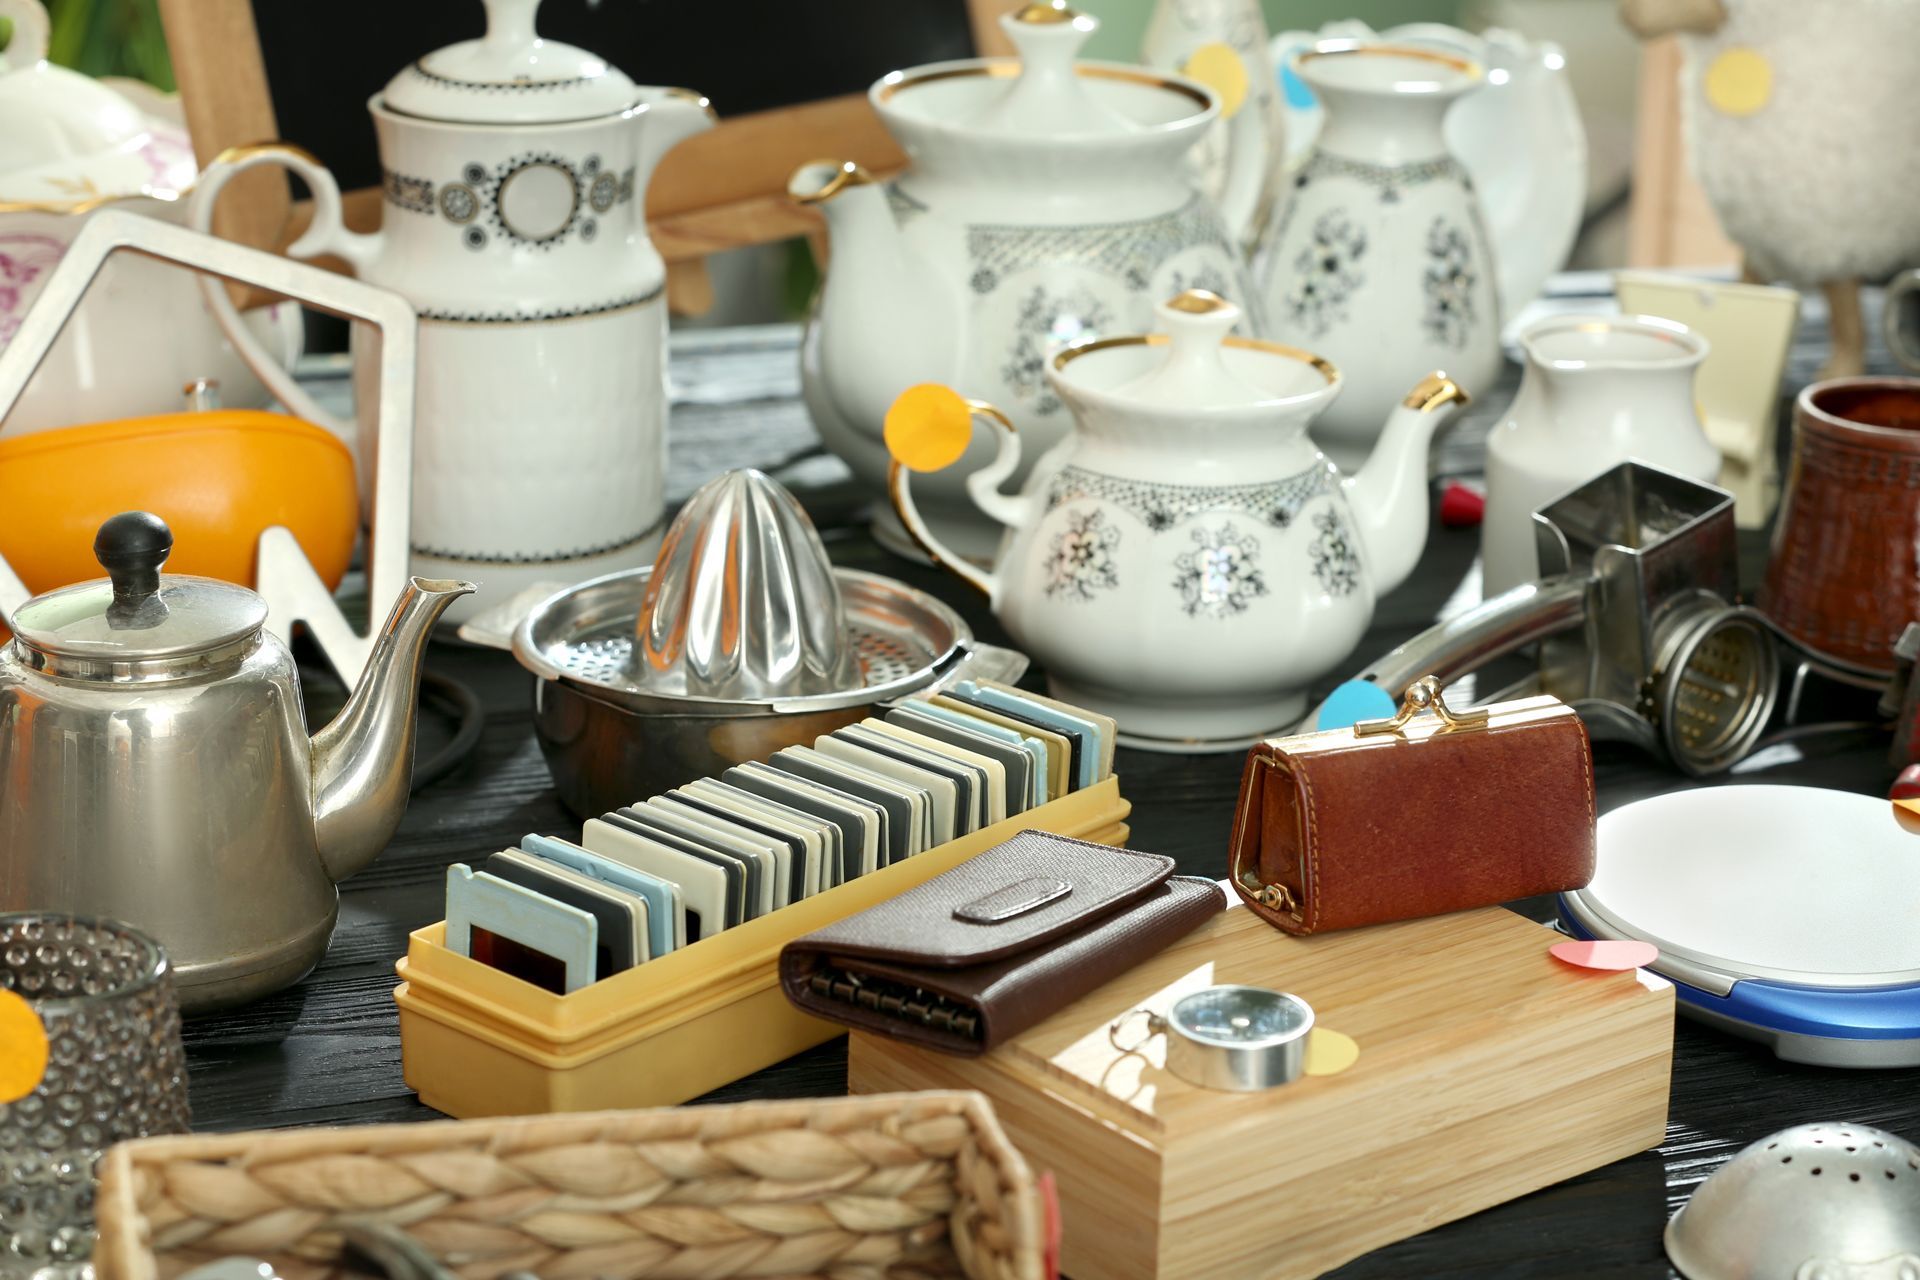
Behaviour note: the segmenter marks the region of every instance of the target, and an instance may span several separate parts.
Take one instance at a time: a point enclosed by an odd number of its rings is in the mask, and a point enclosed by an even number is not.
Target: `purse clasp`
[[[1430,673],[1413,682],[1404,692],[1401,705],[1392,718],[1356,722],[1351,728],[1356,737],[1388,733],[1402,734],[1405,726],[1422,713],[1431,712],[1442,721],[1442,732],[1487,727],[1490,712],[1484,708],[1467,711],[1455,712],[1445,704],[1441,683]]]

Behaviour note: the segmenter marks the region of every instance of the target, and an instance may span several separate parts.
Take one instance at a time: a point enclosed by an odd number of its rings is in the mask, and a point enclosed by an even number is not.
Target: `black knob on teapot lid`
[[[181,678],[201,678],[208,668],[196,655],[243,643],[260,630],[268,617],[264,600],[243,585],[209,578],[160,573],[173,548],[173,534],[164,520],[152,513],[132,510],[109,518],[98,528],[92,549],[109,579],[79,583],[36,596],[13,613],[15,637],[42,657],[41,669],[99,679],[120,678],[113,664],[148,663],[136,676],[144,681],[167,677],[171,672],[153,665],[179,658]]]
[[[122,625],[143,625],[138,616],[148,600],[158,605],[159,571],[173,549],[172,531],[159,516],[141,510],[114,515],[101,525],[94,542],[94,555],[112,580],[114,600],[108,616]]]

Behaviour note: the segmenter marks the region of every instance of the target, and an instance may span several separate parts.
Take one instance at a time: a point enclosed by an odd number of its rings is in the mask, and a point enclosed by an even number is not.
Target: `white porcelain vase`
[[[1588,168],[1586,135],[1569,75],[1567,56],[1557,44],[1530,40],[1516,31],[1492,28],[1477,33],[1438,23],[1409,23],[1378,32],[1354,19],[1325,24],[1317,32],[1289,31],[1275,36],[1269,50],[1280,77],[1286,120],[1287,169],[1296,171],[1312,154],[1325,118],[1323,104],[1292,67],[1298,55],[1329,39],[1410,46],[1474,62],[1484,71],[1481,86],[1458,97],[1447,110],[1442,127],[1447,149],[1464,165],[1479,199],[1494,246],[1502,314],[1511,319],[1537,296],[1550,275],[1563,267],[1577,237],[1585,211]]]
[[[1096,22],[1065,8],[1033,4],[1002,21],[1021,58],[957,61],[892,73],[873,85],[869,101],[912,161],[907,171],[883,186],[855,165],[821,161],[794,173],[789,194],[825,214],[832,253],[803,348],[804,395],[822,439],[876,495],[884,493],[888,459],[881,424],[893,397],[917,382],[944,382],[976,388],[1002,404],[1026,437],[1028,463],[1067,433],[1068,412],[1044,372],[1050,351],[1067,342],[1141,330],[1151,324],[1153,301],[1188,288],[1209,288],[1257,309],[1232,230],[1182,163],[1217,117],[1214,95],[1193,81],[1128,65],[1074,61]],[[993,554],[1000,532],[970,505],[963,479],[994,457],[993,441],[982,433],[962,463],[928,482],[921,496],[925,516],[955,551],[984,560]],[[875,531],[898,550],[905,536],[884,520]]]
[[[1187,157],[1199,188],[1214,201],[1249,251],[1264,234],[1274,207],[1286,154],[1285,123],[1264,14],[1258,0],[1157,0],[1143,40],[1141,59],[1146,66],[1203,77],[1203,72],[1216,78],[1207,81],[1222,98],[1220,119]]]
[[[928,525],[917,504],[922,478],[896,462],[890,487],[902,521],[937,561],[980,588],[1015,641],[1046,668],[1058,696],[1115,716],[1128,743],[1179,752],[1235,748],[1291,725],[1305,712],[1307,687],[1349,657],[1372,618],[1376,597],[1406,578],[1422,553],[1428,526],[1428,446],[1433,432],[1467,397],[1447,378],[1427,378],[1390,412],[1374,455],[1357,475],[1344,476],[1309,439],[1308,425],[1343,393],[1344,376],[1319,356],[1268,342],[1228,336],[1239,310],[1215,295],[1195,290],[1157,308],[1164,333],[1113,337],[1066,348],[1047,361],[1048,383],[1074,415],[1075,429],[1017,498],[998,491],[1019,461],[1023,439],[1000,410],[938,387],[913,389],[898,403],[890,430],[914,435],[916,417],[929,412],[989,423],[998,441],[995,462],[966,479],[974,503],[1009,532],[991,572],[963,562]]]
[[[420,317],[411,545],[415,574],[477,580],[486,592],[447,613],[455,621],[540,581],[572,582],[650,563],[663,528],[667,430],[665,265],[647,237],[644,210],[647,179],[664,152],[714,119],[704,99],[685,90],[639,86],[594,56],[536,37],[533,21],[537,0],[488,0],[488,34],[413,62],[369,102],[384,172],[381,231],[363,235],[345,229],[337,183],[311,156],[285,145],[254,148],[210,167],[195,198],[195,225],[208,227],[219,192],[233,176],[262,164],[298,172],[315,194],[314,222],[288,252],[298,258],[337,254],[363,279],[398,292]],[[300,415],[324,421],[328,415],[257,351],[274,390]],[[355,361],[362,440],[371,429],[373,362]]]
[[[1520,390],[1487,441],[1487,498],[1482,527],[1484,594],[1490,597],[1538,577],[1532,512],[1621,463],[1633,459],[1712,484],[1721,468],[1721,456],[1707,436],[1696,409],[1693,386],[1697,369],[1709,352],[1705,339],[1680,324],[1652,317],[1555,316],[1533,324],[1519,337],[1526,361]]]
[[[1291,192],[1261,262],[1262,295],[1272,336],[1323,352],[1349,379],[1348,392],[1317,422],[1316,437],[1336,462],[1348,466],[1365,457],[1391,406],[1420,373],[1439,367],[1472,388],[1492,384],[1501,363],[1501,313],[1492,247],[1470,177],[1447,147],[1441,126],[1449,105],[1480,83],[1481,68],[1465,59],[1412,47],[1328,41],[1296,57],[1297,72],[1325,105],[1326,118],[1310,156],[1293,176]]]

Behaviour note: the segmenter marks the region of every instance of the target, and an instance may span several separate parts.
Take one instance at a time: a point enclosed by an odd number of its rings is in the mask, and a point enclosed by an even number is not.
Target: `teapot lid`
[[[1218,111],[1218,96],[1203,83],[1134,66],[1076,59],[1083,45],[1101,24],[1094,18],[1070,8],[1064,0],[1039,0],[1002,15],[999,21],[1018,57],[959,60],[894,72],[876,82],[869,96],[891,130],[922,125],[965,136],[990,135],[997,139],[1078,143],[1093,138],[1153,138],[1171,133],[1182,135],[1207,125]],[[920,160],[912,141],[906,149]]]
[[[16,24],[0,70],[0,118],[7,122],[0,136],[0,185],[13,185],[13,177],[56,167],[66,170],[74,163],[138,148],[147,140],[148,120],[134,104],[113,89],[81,73],[46,61],[49,26],[44,11],[37,4],[8,6]]]
[[[1096,340],[1063,350],[1054,359],[1055,375],[1080,389],[1096,391],[1130,405],[1192,412],[1262,406],[1324,393],[1339,383],[1339,372],[1323,358],[1274,343],[1230,336],[1242,309],[1215,293],[1192,288],[1155,307],[1161,332],[1151,335]],[[1106,354],[1109,359],[1081,362],[1084,356]]]
[[[539,38],[534,19],[541,0],[483,0],[488,18],[485,36],[450,45],[420,58],[393,77],[382,94],[382,105],[395,113],[443,122],[486,124],[554,124],[618,113],[634,106],[641,96],[634,80],[599,57],[571,45]]]
[[[193,576],[163,575],[158,571],[172,549],[172,534],[160,517],[142,511],[114,515],[101,526],[93,550],[110,577],[64,587],[36,597],[15,610],[10,622],[17,639],[29,648],[54,660],[50,665],[60,671],[62,658],[82,664],[127,663],[182,658],[239,643],[259,632],[267,618],[267,605],[255,592],[232,583]]]
[[[1105,134],[1137,132],[1142,126],[1091,96],[1075,66],[1076,54],[1100,25],[1096,18],[1073,10],[1062,0],[1043,0],[1003,15],[999,21],[1019,56],[1018,72],[1007,89],[964,122],[970,128],[1014,132]]]

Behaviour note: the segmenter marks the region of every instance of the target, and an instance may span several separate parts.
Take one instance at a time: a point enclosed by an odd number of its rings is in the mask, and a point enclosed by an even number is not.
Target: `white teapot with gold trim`
[[[1029,460],[1068,432],[1068,415],[1046,377],[1046,361],[1057,344],[1147,328],[1155,300],[1199,286],[1244,299],[1253,295],[1232,228],[1195,184],[1185,156],[1217,122],[1216,94],[1196,81],[1128,65],[1074,60],[1098,23],[1056,2],[1030,4],[1001,20],[1020,57],[943,62],[891,74],[873,84],[869,101],[912,165],[885,185],[854,165],[825,160],[801,167],[789,182],[792,198],[823,211],[832,252],[803,349],[803,388],[821,438],[878,494],[888,469],[881,422],[894,397],[911,384],[941,380],[992,395],[1030,438]],[[926,518],[958,552],[990,557],[999,534],[968,502],[962,479],[994,456],[984,435],[959,465],[923,486]],[[884,519],[875,532],[898,550],[906,539]],[[1263,182],[1265,156],[1252,156],[1248,181]]]
[[[1301,350],[1229,335],[1241,311],[1215,294],[1188,290],[1157,308],[1163,333],[1113,337],[1068,347],[1047,362],[1048,384],[1073,414],[1076,428],[1017,498],[999,491],[1022,457],[1022,437],[1002,411],[937,385],[911,388],[888,415],[892,497],[902,523],[937,561],[980,589],[1015,641],[1047,669],[1059,697],[1114,715],[1132,745],[1165,750],[1226,749],[1283,729],[1303,715],[1308,685],[1350,655],[1371,621],[1376,596],[1401,583],[1420,558],[1428,527],[1428,444],[1468,395],[1444,374],[1432,374],[1391,411],[1371,457],[1355,476],[1343,476],[1308,436],[1308,426],[1342,393],[1342,376],[1328,361]],[[943,543],[918,509],[913,472],[937,469],[958,457],[975,419],[992,425],[998,444],[993,462],[964,481],[975,505],[1009,532],[993,571],[976,569]]]

